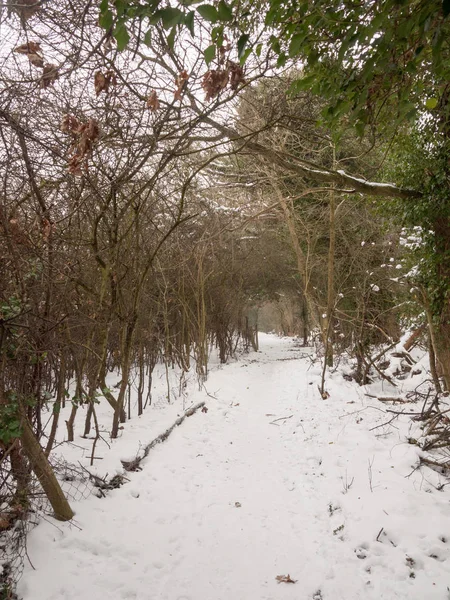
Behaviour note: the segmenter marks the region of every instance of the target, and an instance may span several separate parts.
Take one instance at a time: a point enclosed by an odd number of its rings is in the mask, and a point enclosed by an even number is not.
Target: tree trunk
[[[24,411],[22,411],[22,434],[21,439],[24,451],[53,509],[57,519],[64,521],[72,519],[74,514],[58,482],[51,466],[46,456],[34,434]]]
[[[74,439],[74,424],[76,415],[78,408],[77,404],[73,404],[72,407],[71,413],[68,420],[66,420],[66,423],[68,435],[68,441],[73,443]]]
[[[53,412],[52,425],[45,452],[46,456],[48,457],[52,449],[56,435],[58,426],[61,407],[63,405],[65,396],[66,363],[66,355],[62,350],[59,374],[57,397],[53,406]]]

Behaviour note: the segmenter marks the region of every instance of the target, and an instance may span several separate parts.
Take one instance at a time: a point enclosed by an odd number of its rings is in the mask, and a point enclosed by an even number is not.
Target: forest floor
[[[132,419],[109,451],[105,443],[99,448],[98,473],[120,471],[120,458],[128,459],[160,433],[187,407],[205,399],[208,412],[199,411],[179,425],[165,442],[155,446],[141,463],[142,471],[125,474],[129,482],[100,499],[94,496],[74,504],[75,522],[64,524],[46,518],[28,537],[28,553],[35,570],[28,564],[17,591],[26,600],[306,600],[447,600],[450,596],[450,489],[442,476],[428,468],[416,469],[421,450],[407,439],[416,434],[416,425],[403,415],[388,425],[382,425],[395,416],[385,408],[397,409],[364,395],[372,391],[345,380],[339,368],[326,382],[330,397],[323,401],[317,389],[321,368],[291,339],[265,335],[261,337],[261,352],[247,354],[227,365],[213,367],[202,392],[190,381],[185,394],[170,404],[154,395],[154,405],[142,417]],[[59,447],[68,460],[89,460],[74,446]],[[78,447],[87,447],[85,439],[76,438]]]

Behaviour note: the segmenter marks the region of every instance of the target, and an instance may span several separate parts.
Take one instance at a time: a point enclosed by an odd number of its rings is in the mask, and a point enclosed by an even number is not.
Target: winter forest
[[[450,600],[450,0],[0,0],[0,600]]]

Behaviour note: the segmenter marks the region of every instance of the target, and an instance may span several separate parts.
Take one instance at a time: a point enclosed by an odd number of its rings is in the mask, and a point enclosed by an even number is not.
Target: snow
[[[213,367],[206,385],[209,395],[189,381],[187,396],[167,405],[160,381],[160,400],[140,418],[131,420],[111,449],[101,446],[101,471],[117,472],[122,457],[135,455],[140,445],[147,444],[190,405],[206,399],[208,411],[195,413],[176,428],[167,441],[155,447],[142,462],[142,472],[127,473],[128,482],[102,499],[92,497],[74,504],[75,522],[65,524],[46,518],[28,537],[28,553],[36,571],[28,565],[18,590],[25,600],[122,600],[362,600],[440,600],[448,598],[450,546],[449,493],[436,471],[415,469],[421,450],[406,439],[419,436],[409,418],[401,415],[392,425],[382,425],[393,416],[385,413],[386,406],[367,395],[403,393],[383,382],[361,388],[343,378],[339,369],[328,374],[326,388],[331,397],[322,401],[317,388],[321,375],[321,364],[312,360],[312,349],[298,348],[292,339],[261,334],[261,352],[246,355],[228,365]],[[74,461],[76,446],[61,446],[61,452]],[[295,584],[276,581],[279,575],[290,575]],[[416,384],[413,376],[403,384],[411,390]],[[86,445],[86,440],[77,437],[76,444]]]

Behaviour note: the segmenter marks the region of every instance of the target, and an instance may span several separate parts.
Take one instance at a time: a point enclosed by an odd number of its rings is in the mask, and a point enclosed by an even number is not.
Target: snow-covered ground
[[[319,396],[320,365],[311,363],[304,349],[296,347],[291,339],[261,336],[261,350],[226,366],[213,368],[206,384],[209,395],[190,384],[191,394],[168,405],[163,401],[125,425],[122,438],[113,443],[110,451],[103,442],[98,451],[100,472],[120,470],[120,458],[128,459],[175,420],[185,407],[205,399],[208,411],[195,413],[171,434],[167,441],[152,449],[140,472],[127,473],[128,482],[102,499],[93,496],[74,505],[76,517],[72,525],[47,520],[34,529],[28,540],[28,553],[36,571],[27,566],[18,590],[25,600],[363,600],[445,600],[450,598],[450,490],[433,470],[415,470],[420,450],[406,441],[414,427],[406,416],[373,430],[390,418],[382,404],[336,372],[327,383],[328,400]],[[78,460],[76,446],[59,448],[71,460]],[[85,440],[76,438],[77,445],[85,448],[84,465],[90,452]],[[276,577],[289,575],[295,583],[279,582]]]

